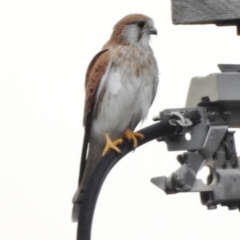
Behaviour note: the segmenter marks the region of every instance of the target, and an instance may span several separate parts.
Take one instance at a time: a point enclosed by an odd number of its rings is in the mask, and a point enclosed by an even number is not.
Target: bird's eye
[[[138,21],[137,24],[139,28],[143,28],[145,25],[146,24],[145,21]]]

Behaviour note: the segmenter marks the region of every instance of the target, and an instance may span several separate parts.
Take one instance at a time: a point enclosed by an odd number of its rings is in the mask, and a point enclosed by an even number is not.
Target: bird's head
[[[112,43],[126,45],[138,44],[148,45],[150,36],[151,34],[157,35],[157,31],[155,27],[154,28],[154,23],[152,19],[149,17],[145,15],[141,14],[130,14],[132,15],[128,15],[123,18],[118,22],[116,24],[114,27],[112,35],[110,40]]]

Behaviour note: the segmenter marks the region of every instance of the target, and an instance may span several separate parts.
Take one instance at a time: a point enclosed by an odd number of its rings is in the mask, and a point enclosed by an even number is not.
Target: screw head
[[[209,121],[214,122],[216,119],[217,113],[212,111],[207,113],[207,118],[208,116]]]

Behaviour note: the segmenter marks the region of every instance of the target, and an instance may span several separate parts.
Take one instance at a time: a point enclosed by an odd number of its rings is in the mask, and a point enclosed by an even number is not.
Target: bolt
[[[217,208],[217,205],[213,204],[207,206],[208,210],[213,210]]]
[[[180,164],[184,164],[186,161],[183,156],[184,155],[179,154],[178,156],[177,154],[177,159]]]
[[[224,111],[222,115],[223,120],[227,120],[231,114],[231,112],[229,111]]]
[[[211,122],[215,121],[217,114],[216,112],[208,112],[207,115],[209,119]]]
[[[229,211],[230,210],[234,210],[238,209],[238,206],[236,205],[232,205],[228,206]]]
[[[184,184],[184,179],[180,176],[175,173],[173,173],[172,176],[172,180],[175,186],[176,185],[178,187],[182,188],[183,187],[185,183]]]

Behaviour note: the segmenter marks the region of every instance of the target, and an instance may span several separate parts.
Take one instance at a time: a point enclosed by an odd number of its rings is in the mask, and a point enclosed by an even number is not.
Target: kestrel
[[[156,61],[149,43],[151,33],[157,35],[157,31],[151,18],[142,14],[132,14],[126,16],[118,22],[114,27],[112,35],[101,51],[93,58],[87,70],[85,86],[86,94],[84,120],[85,133],[82,152],[81,167],[79,187],[74,197],[73,221],[77,221],[82,198],[89,178],[92,173],[94,168],[103,155],[111,148],[120,153],[118,146],[122,141],[121,137],[126,137],[133,142],[133,148],[137,147],[137,138],[143,138],[142,134],[133,131],[139,122],[145,118],[156,94],[159,80],[158,77],[158,69]]]

